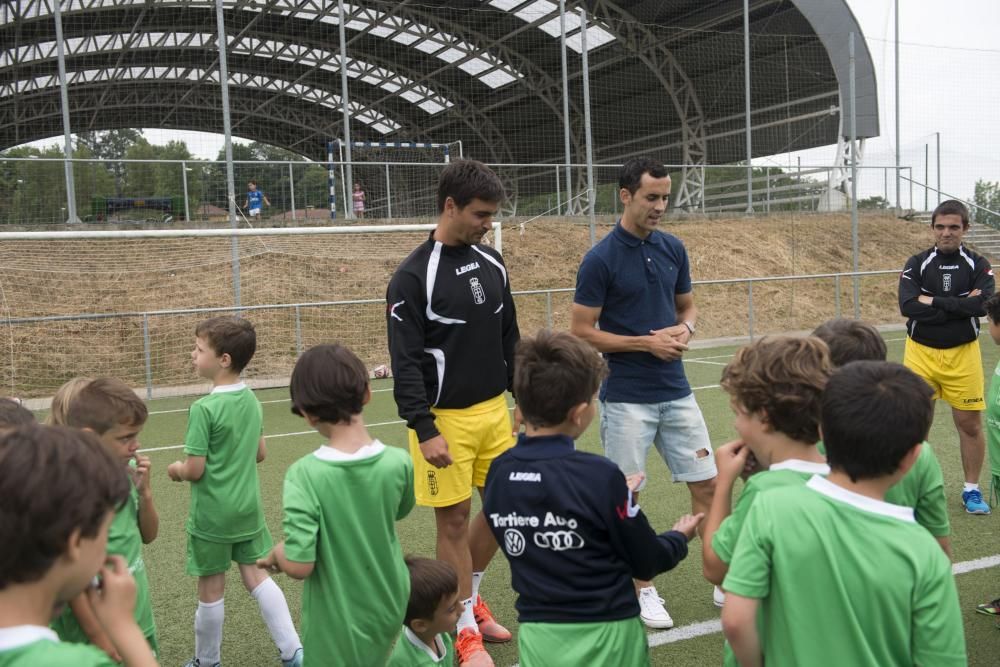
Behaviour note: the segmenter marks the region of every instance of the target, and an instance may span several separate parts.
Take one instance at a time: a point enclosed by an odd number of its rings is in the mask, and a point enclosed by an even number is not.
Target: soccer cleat
[[[668,629],[673,627],[674,623],[664,606],[664,599],[659,596],[655,587],[651,586],[640,589],[638,599],[641,611],[640,616],[642,621],[647,627],[655,629]]]
[[[483,636],[469,626],[459,631],[454,644],[460,667],[494,667],[494,662],[483,646]]]
[[[973,489],[968,491],[963,491],[962,496],[962,501],[967,513],[974,514],[988,515],[991,511],[990,507],[983,499],[980,489]]]
[[[186,663],[185,663],[184,667],[203,667],[200,662],[198,658],[194,657]],[[210,667],[221,667],[221,663],[215,663]]]
[[[976,612],[981,614],[997,616],[1000,616],[1000,598],[999,598],[987,603],[978,605],[976,608]]]
[[[303,648],[299,647],[296,651],[291,659],[287,660],[282,660],[283,667],[302,667],[303,663]]]
[[[496,622],[489,608],[481,596],[477,596],[476,600],[473,607],[474,617],[482,637],[483,641],[494,643],[503,643],[511,640],[512,634],[503,626]]]
[[[713,602],[715,606],[721,608],[724,606],[725,598],[725,594],[719,586],[715,586],[713,592]]]

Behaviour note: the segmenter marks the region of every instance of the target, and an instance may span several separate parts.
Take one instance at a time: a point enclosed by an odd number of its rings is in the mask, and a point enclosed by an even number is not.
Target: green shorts
[[[266,556],[274,545],[269,530],[265,527],[250,540],[232,543],[212,542],[188,533],[186,573],[195,576],[207,576],[227,572],[233,561],[245,565],[255,564],[257,560]]]
[[[638,616],[618,621],[578,623],[550,623],[528,622],[520,624],[518,631],[518,645],[521,667],[575,667],[581,665],[615,665],[621,667],[644,667],[650,664],[646,633]]]

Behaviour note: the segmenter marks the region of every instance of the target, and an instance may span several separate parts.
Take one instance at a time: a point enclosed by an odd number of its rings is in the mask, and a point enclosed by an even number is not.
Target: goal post
[[[77,376],[115,376],[148,398],[196,393],[204,389],[190,369],[189,355],[197,322],[219,314],[239,314],[253,321],[258,333],[258,348],[245,376],[257,386],[284,386],[301,351],[322,342],[338,341],[354,350],[370,370],[388,363],[384,291],[397,265],[427,238],[434,225],[373,225],[240,229],[73,230],[53,232],[0,232],[0,393],[28,399],[49,397],[64,381]],[[496,221],[484,242],[502,252],[502,229]],[[239,237],[238,252],[234,259],[229,240]],[[241,295],[239,305],[233,297],[238,283]]]

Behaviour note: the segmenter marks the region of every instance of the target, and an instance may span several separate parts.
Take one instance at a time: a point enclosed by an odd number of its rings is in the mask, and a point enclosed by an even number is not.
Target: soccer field
[[[143,451],[152,458],[154,495],[160,517],[160,537],[144,549],[161,649],[161,665],[182,665],[193,653],[193,620],[196,603],[196,580],[184,574],[185,550],[184,524],[188,507],[188,486],[168,481],[166,465],[180,457],[188,408],[193,398],[157,399],[149,403],[150,417],[141,436]],[[967,516],[960,505],[961,467],[956,435],[947,406],[939,403],[930,438],[944,470],[951,514],[956,571],[971,665],[995,665],[1000,651],[1000,633],[992,619],[975,613],[974,605],[1000,596],[1000,517]],[[718,610],[712,605],[712,588],[701,576],[700,542],[693,542],[690,557],[677,568],[657,578],[656,583],[677,626],[669,631],[648,631],[653,665],[709,665],[721,663],[722,645]],[[322,444],[322,438],[290,412],[286,388],[256,392],[263,405],[269,457],[259,466],[267,520],[276,541],[281,537],[281,491],[284,472],[292,462]],[[231,667],[252,667],[277,664],[276,652],[252,598],[244,591],[234,566],[228,576],[222,663]],[[714,446],[735,437],[727,396],[717,387],[721,372],[736,347],[691,350],[685,360],[686,371],[707,422]],[[677,516],[689,509],[689,496],[685,487],[670,483],[666,467],[653,450],[649,464],[649,479],[641,504],[656,530],[667,530]],[[391,380],[374,380],[373,399],[364,414],[372,436],[392,446],[406,446],[405,429],[397,415],[391,392]],[[516,633],[516,615],[506,560],[499,553],[487,572],[481,589],[498,619]],[[431,509],[417,507],[397,528],[405,552],[434,556],[434,527]],[[281,574],[275,578],[285,592],[296,623],[299,617],[301,584]],[[498,666],[509,667],[517,662],[516,637],[511,643],[487,647]],[[988,381],[1000,355],[987,334],[980,337]],[[601,452],[596,422],[577,443],[584,451]],[[903,332],[886,333],[890,360],[902,360]],[[822,631],[803,619],[807,632]],[[988,464],[981,481],[988,488]]]

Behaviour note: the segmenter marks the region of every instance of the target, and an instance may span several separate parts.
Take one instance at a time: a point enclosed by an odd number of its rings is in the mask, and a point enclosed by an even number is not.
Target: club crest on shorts
[[[475,304],[480,305],[486,302],[486,298],[485,291],[481,285],[478,277],[472,277],[470,280],[470,288],[471,288]]]
[[[436,474],[434,470],[428,470],[427,473],[427,478],[428,490],[431,496],[436,496],[439,491],[439,487],[438,482],[436,478]]]

